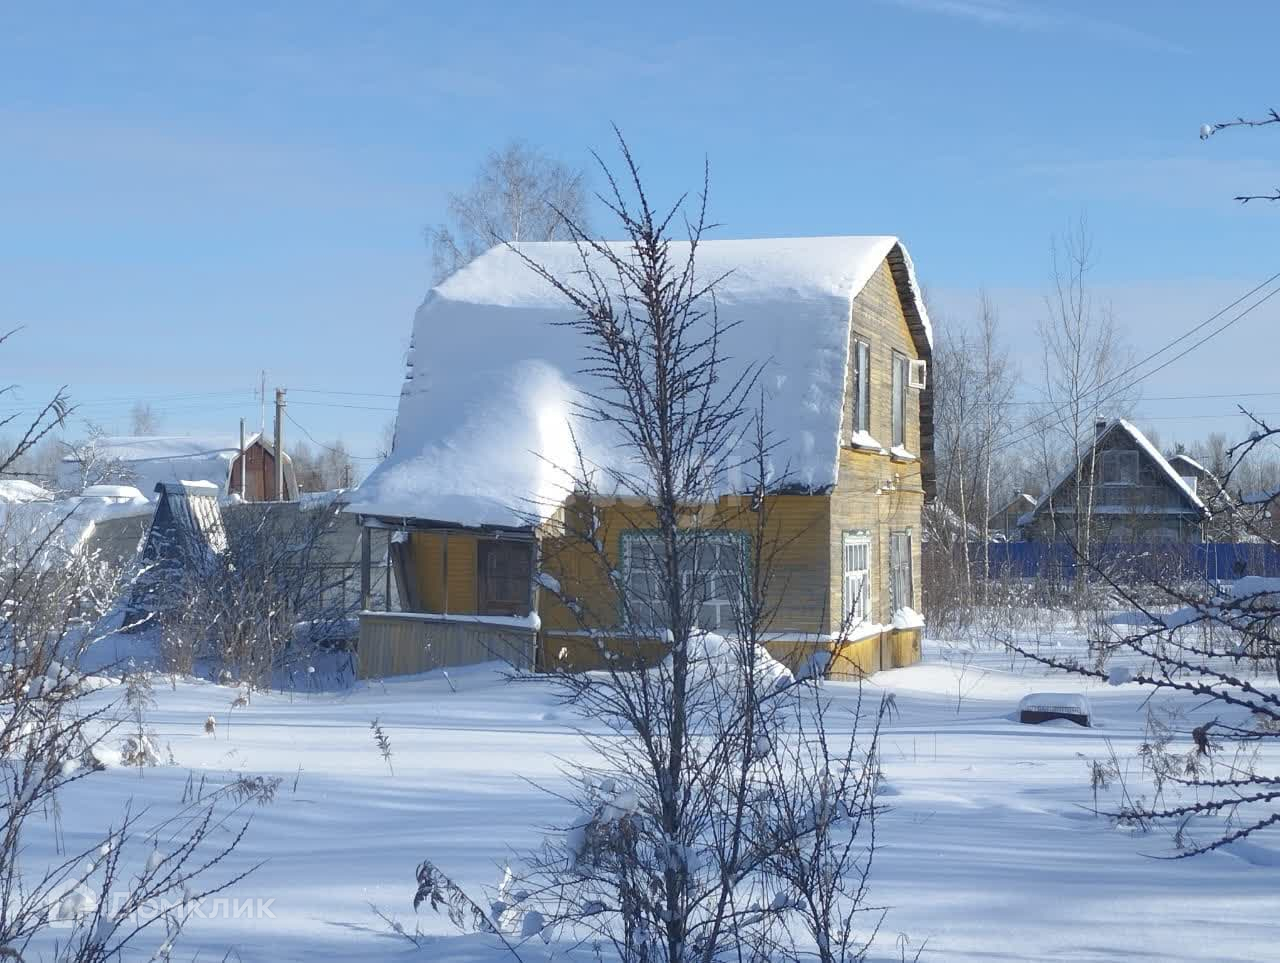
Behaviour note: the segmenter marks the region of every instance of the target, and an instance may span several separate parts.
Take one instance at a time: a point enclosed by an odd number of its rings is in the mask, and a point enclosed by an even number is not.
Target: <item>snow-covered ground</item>
[[[178,807],[192,772],[214,786],[240,772],[283,777],[276,801],[246,811],[253,823],[225,872],[265,863],[226,895],[233,900],[270,900],[270,914],[191,921],[176,958],[268,960],[426,959],[448,963],[504,960],[486,937],[454,935],[445,917],[411,910],[415,866],[426,855],[477,895],[497,880],[507,853],[535,844],[540,830],[566,821],[566,805],[531,784],[557,785],[564,762],[585,753],[573,719],[541,681],[507,685],[491,667],[467,670],[368,684],[340,693],[254,693],[250,705],[232,709],[237,690],[202,682],[157,680],[149,722],[177,763],[143,770],[108,769],[65,790],[61,826],[68,847],[90,844],[130,802],[158,821]],[[1177,862],[1153,858],[1174,852],[1167,833],[1140,835],[1093,816],[1087,761],[1114,752],[1134,772],[1150,694],[1134,685],[1096,685],[1016,662],[994,645],[970,647],[929,642],[925,664],[875,675],[868,687],[894,696],[897,710],[882,739],[888,813],[879,823],[872,900],[888,910],[873,959],[898,960],[901,940],[927,960],[1257,960],[1275,957],[1275,920],[1280,917],[1280,832],[1261,836],[1232,850]],[[1088,694],[1098,727],[1019,725],[1012,716],[1023,695],[1044,690]],[[592,960],[590,951],[567,952],[537,941],[521,951],[526,960]],[[419,948],[393,933],[369,905],[433,935]],[[378,752],[370,727],[375,717],[391,742],[390,766]],[[31,858],[52,857],[52,833],[31,837]],[[831,683],[824,694],[852,706],[857,686]],[[159,932],[138,944],[149,952],[161,939]],[[116,686],[92,698],[120,697]],[[212,714],[217,733],[204,731]]]

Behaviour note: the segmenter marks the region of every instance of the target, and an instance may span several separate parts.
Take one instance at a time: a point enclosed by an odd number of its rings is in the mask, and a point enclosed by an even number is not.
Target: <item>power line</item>
[[[293,392],[323,394],[346,396],[387,398],[397,399],[399,394],[351,391],[325,389],[303,388],[292,388],[288,389]]]
[[[304,401],[295,401],[290,404],[361,410],[391,412],[395,412],[399,409],[394,408],[357,405],[334,402]]]
[[[335,448],[319,441],[285,409],[285,417],[296,427],[314,444],[333,453],[357,460],[374,461],[381,461],[382,459],[376,456],[360,456],[347,451]]]
[[[1233,325],[1269,300],[1280,292],[1280,285],[1275,288],[1231,319],[1165,362],[1135,379],[1122,385],[1104,397],[1090,402],[1089,396],[1116,382],[1119,378],[1161,354],[1212,322],[1268,284],[1280,277],[1279,271],[1268,279],[1191,329],[1140,361],[1085,393],[1081,400],[1084,404],[1092,404],[1095,408],[1105,404],[1126,388],[1140,383],[1173,363]],[[1065,405],[1061,405],[1030,421],[1021,434],[992,449],[991,454],[999,454],[1025,442],[1038,433],[1040,424],[1059,413]]]

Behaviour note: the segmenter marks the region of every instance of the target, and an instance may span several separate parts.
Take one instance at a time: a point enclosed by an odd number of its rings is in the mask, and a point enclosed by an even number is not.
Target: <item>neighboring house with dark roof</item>
[[[1033,496],[1020,492],[992,514],[988,520],[988,530],[992,538],[1001,537],[1006,541],[1019,541],[1023,537],[1019,522],[1021,517],[1035,509],[1037,501]]]
[[[651,520],[626,490],[576,494],[571,483],[580,460],[602,480],[627,472],[635,451],[609,424],[582,417],[576,403],[597,387],[583,373],[585,344],[564,322],[577,314],[519,255],[526,256],[561,278],[583,270],[577,245],[553,242],[495,247],[433,289],[417,312],[392,453],[356,490],[348,510],[359,514],[367,530],[393,529],[392,558],[404,611],[361,615],[361,669],[367,676],[417,671],[455,659],[484,659],[506,650],[546,667],[586,669],[604,664],[605,651],[562,599],[569,597],[604,620],[644,605],[654,561]],[[788,478],[785,490],[766,496],[782,545],[774,563],[769,650],[793,666],[825,654],[835,675],[859,674],[916,661],[920,652],[920,553],[923,502],[932,488],[932,396],[925,377],[933,346],[930,324],[907,251],[895,236],[701,241],[696,261],[700,279],[722,278],[715,291],[721,315],[734,321],[721,335],[721,354],[741,367],[759,361],[771,440],[767,473]],[[707,593],[699,608],[699,624],[707,630],[731,630],[736,573],[752,556],[754,480],[736,469],[706,494],[711,544]],[[604,577],[595,559],[575,556],[585,519],[591,519],[616,580]],[[680,264],[689,243],[675,241],[669,257]],[[654,623],[653,654],[660,657],[661,624]]]
[[[1089,542],[1165,541],[1193,542],[1202,540],[1208,509],[1195,487],[1135,426],[1123,419],[1098,421],[1092,441],[1082,447],[1080,459],[1017,521],[1025,539],[1043,541],[1076,537],[1082,529],[1078,520],[1087,517]]]

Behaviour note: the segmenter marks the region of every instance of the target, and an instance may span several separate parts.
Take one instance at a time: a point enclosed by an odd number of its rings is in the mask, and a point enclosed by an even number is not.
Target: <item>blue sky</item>
[[[724,236],[893,233],[905,238],[944,322],[967,312],[980,285],[990,289],[1028,370],[1049,266],[1049,238],[1084,212],[1095,236],[1097,281],[1130,339],[1141,348],[1170,338],[1280,268],[1280,205],[1232,203],[1234,193],[1280,186],[1280,128],[1228,132],[1201,143],[1198,125],[1280,103],[1272,62],[1277,10],[1264,2],[1234,4],[1229,25],[1219,4],[1021,0],[856,0],[839,4],[434,4],[6,5],[0,8],[0,326],[27,326],[3,351],[5,377],[24,386],[14,405],[29,404],[66,381],[92,419],[123,430],[133,400],[150,400],[172,432],[233,430],[241,414],[256,426],[258,371],[290,389],[292,415],[317,438],[343,437],[358,454],[371,455],[394,403],[411,316],[428,283],[422,227],[441,218],[446,192],[465,185],[486,151],[518,136],[573,164],[587,165],[591,148],[607,149],[615,121],[638,152],[651,190],[661,197],[696,185],[704,155],[712,164],[712,208]],[[1273,389],[1278,299],[1145,386],[1149,396]],[[1167,442],[1241,424],[1211,417],[1232,410],[1231,401],[1146,401],[1140,412]],[[1280,393],[1256,399],[1260,410],[1280,410]]]

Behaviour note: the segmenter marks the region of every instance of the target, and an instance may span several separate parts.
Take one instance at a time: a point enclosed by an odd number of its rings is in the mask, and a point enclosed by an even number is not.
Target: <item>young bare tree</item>
[[[276,671],[311,665],[320,654],[346,650],[359,604],[354,568],[349,559],[355,536],[344,523],[339,502],[305,508],[296,503],[253,503],[226,507],[221,513],[226,545],[213,552],[195,539],[175,546],[176,554],[155,592],[147,593],[162,631],[161,653],[166,670],[192,673],[199,668],[218,678],[226,676],[252,688],[268,688]]]
[[[104,484],[130,484],[135,478],[133,470],[104,444],[107,434],[104,428],[92,422],[86,422],[86,429],[84,437],[72,443],[61,443],[64,453],[63,462],[71,461],[76,467],[75,493],[93,485]]]
[[[566,793],[573,820],[514,871],[480,926],[501,933],[513,925],[526,936],[550,930],[607,943],[624,963],[708,963],[724,959],[843,963],[863,957],[879,918],[859,927],[873,848],[879,711],[870,732],[832,731],[821,693],[774,661],[762,645],[784,585],[774,584],[772,560],[781,540],[771,515],[774,496],[792,481],[768,470],[770,443],[764,404],[750,405],[759,364],[727,357],[725,335],[734,325],[718,312],[715,293],[721,278],[700,274],[698,258],[706,220],[706,180],[698,202],[657,209],[643,188],[634,159],[622,139],[623,180],[601,165],[611,193],[602,201],[616,216],[626,241],[610,243],[594,239],[568,215],[581,269],[565,276],[539,264],[536,249],[520,256],[567,300],[567,326],[583,340],[583,372],[591,381],[577,414],[583,423],[613,433],[623,457],[597,466],[582,452],[559,527],[543,540],[544,567],[575,564],[578,576],[605,586],[608,601],[596,606],[565,594],[566,582],[544,580],[577,618],[585,637],[601,639],[604,668],[596,672],[553,671],[551,679],[565,702],[604,730],[584,733],[595,760],[574,773]],[[420,866],[416,904],[471,907],[432,862]],[[607,550],[600,508],[606,501],[622,512],[635,539],[624,572]],[[688,233],[674,240],[672,226],[682,222]],[[727,613],[711,600],[732,599]]]
[[[1108,305],[1098,303],[1088,281],[1094,263],[1092,241],[1084,219],[1052,246],[1052,290],[1046,301],[1048,317],[1038,325],[1042,346],[1041,370],[1043,411],[1033,418],[1046,491],[1056,483],[1059,470],[1072,465],[1082,465],[1079,482],[1065,503],[1048,506],[1056,530],[1072,542],[1085,560],[1093,558],[1095,490],[1093,447],[1095,421],[1127,413],[1137,399],[1136,388],[1123,376],[1133,360]]]
[[[433,283],[439,282],[494,245],[503,242],[569,240],[571,236],[569,221],[585,226],[589,196],[584,175],[521,141],[512,141],[487,156],[469,189],[448,195],[448,221],[429,228],[426,233],[432,263]]]
[[[979,295],[978,316],[974,325],[952,324],[942,326],[933,358],[931,378],[935,394],[934,439],[938,483],[937,496],[926,510],[927,553],[930,569],[926,602],[940,625],[969,610],[989,585],[989,562],[985,546],[990,541],[989,519],[997,499],[1014,485],[1008,457],[1002,447],[1014,420],[1012,402],[1018,379],[1003,341],[996,309],[984,292]],[[980,556],[970,549],[983,545]]]

